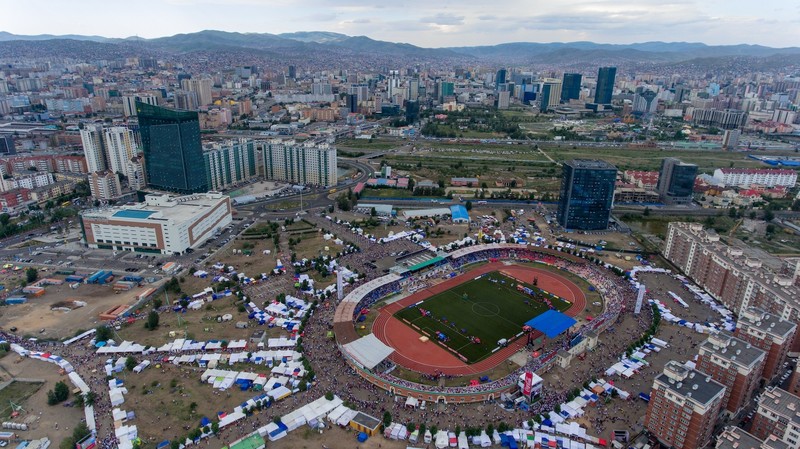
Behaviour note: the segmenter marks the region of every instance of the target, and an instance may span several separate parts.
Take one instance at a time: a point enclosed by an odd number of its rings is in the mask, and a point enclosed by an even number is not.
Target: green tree
[[[96,328],[95,340],[98,342],[104,342],[112,338],[112,331],[108,326],[103,325]]]
[[[467,200],[465,204],[465,207],[467,211],[471,211],[473,206],[472,201]]]
[[[36,268],[30,267],[25,270],[26,279],[27,283],[32,283],[36,281],[38,277],[38,271]]]
[[[390,412],[386,411],[383,415],[383,419],[382,422],[384,427],[388,427],[391,425],[392,421],[392,416]]]
[[[219,432],[219,422],[216,421],[211,424],[211,431],[216,434]]]
[[[152,331],[156,329],[159,325],[159,314],[155,311],[150,311],[147,317],[147,321],[144,327]]]
[[[88,407],[90,407],[94,405],[96,401],[97,395],[94,391],[90,391],[84,394],[84,404]]]
[[[125,366],[128,371],[133,371],[134,367],[138,364],[137,363],[136,359],[132,356],[128,356],[125,362]]]

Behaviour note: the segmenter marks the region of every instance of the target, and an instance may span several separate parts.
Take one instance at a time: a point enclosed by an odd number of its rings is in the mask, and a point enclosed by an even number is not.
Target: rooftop
[[[145,222],[162,222],[168,220],[174,220],[178,222],[182,222],[193,219],[198,216],[206,213],[221,201],[227,197],[215,192],[174,197],[166,195],[146,195],[144,203],[83,211],[81,214],[84,218],[93,219],[107,220],[112,218]]]
[[[665,372],[656,377],[656,382],[670,390],[674,394],[705,406],[711,403],[718,396],[722,397],[725,387],[714,380],[709,376],[700,372],[686,368],[677,362],[671,360],[665,367]]]
[[[375,429],[382,422],[376,418],[366,414],[362,412],[358,412],[352,420],[353,421],[362,426],[369,429]]]
[[[759,408],[763,407],[771,411],[781,417],[794,419],[800,411],[800,398],[778,387],[768,387],[762,395],[759,401]]]
[[[618,170],[615,166],[607,162],[602,160],[580,159],[574,159],[569,161],[564,164],[572,167],[576,169],[606,170]]]
[[[761,168],[757,169],[753,168],[723,168],[719,169],[722,173],[729,174],[765,174],[788,175],[797,174],[796,170],[784,169],[775,169]]]
[[[748,368],[752,368],[765,358],[765,352],[758,348],[727,333],[722,333],[718,335],[712,335],[701,344],[701,349],[709,352],[734,364]]]
[[[722,434],[718,437],[716,449],[760,449],[762,441],[742,429],[732,426],[730,426],[725,428]]]
[[[786,320],[781,319],[779,316],[768,313],[761,309],[755,307],[751,307],[744,312],[740,318],[739,325],[746,324],[770,335],[786,338],[795,330],[796,324]]]

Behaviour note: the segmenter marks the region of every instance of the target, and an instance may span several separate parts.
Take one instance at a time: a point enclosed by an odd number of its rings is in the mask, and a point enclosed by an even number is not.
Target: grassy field
[[[362,192],[361,197],[370,198],[368,197],[391,198],[409,198],[413,196],[413,191],[406,189],[389,189],[385,188],[379,189],[371,188],[367,188]]]
[[[434,296],[425,301],[420,305],[406,308],[394,315],[408,324],[409,322],[430,334],[432,340],[461,354],[470,363],[475,363],[487,357],[496,346],[498,340],[505,338],[510,340],[521,331],[525,322],[548,310],[548,306],[539,297],[533,298],[516,290],[516,281],[496,272],[492,272]],[[566,310],[570,305],[564,301],[554,300],[553,305],[559,310]],[[436,339],[436,332],[443,332],[449,338],[443,342]],[[472,337],[478,338],[481,343],[477,344],[472,342]],[[421,309],[431,313],[423,316]]]
[[[9,419],[13,411],[11,403],[19,405],[24,404],[25,400],[38,391],[43,385],[43,383],[35,382],[30,382],[10,381],[12,382],[0,391],[0,419],[4,420]]]

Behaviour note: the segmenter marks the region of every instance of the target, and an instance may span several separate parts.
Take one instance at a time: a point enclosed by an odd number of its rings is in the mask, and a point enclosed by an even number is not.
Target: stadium
[[[366,380],[394,394],[413,397],[420,400],[462,403],[499,398],[500,394],[514,389],[520,372],[546,370],[568,349],[587,338],[596,341],[596,334],[616,318],[620,308],[615,304],[606,304],[603,313],[595,317],[588,316],[586,290],[595,291],[595,287],[585,279],[587,272],[593,276],[605,274],[605,270],[582,258],[551,249],[515,244],[489,244],[465,247],[407,267],[398,266],[386,275],[354,288],[336,308],[333,327],[338,347],[350,365]],[[411,381],[394,374],[400,370],[434,378],[442,376],[463,381],[460,386],[433,385]],[[526,357],[520,368],[497,379],[482,375],[520,353]],[[370,329],[362,329],[363,316],[377,305],[377,315]],[[437,283],[419,285],[419,279],[435,279]]]

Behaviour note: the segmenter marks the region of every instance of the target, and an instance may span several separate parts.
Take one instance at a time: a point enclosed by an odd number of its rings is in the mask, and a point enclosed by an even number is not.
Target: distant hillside
[[[34,50],[35,46],[24,46],[19,42],[58,42],[57,47],[69,47],[69,42],[77,41],[121,46],[125,49],[135,48],[141,50],[186,53],[243,50],[277,51],[300,58],[320,52],[334,52],[347,55],[372,54],[388,57],[411,57],[473,61],[481,59],[495,63],[575,64],[581,62],[611,64],[634,63],[641,64],[648,63],[665,64],[710,59],[736,57],[768,58],[784,55],[800,55],[799,47],[777,48],[746,44],[713,46],[701,43],[681,42],[648,42],[629,44],[602,44],[590,42],[545,43],[518,42],[487,46],[440,48],[425,48],[409,44],[375,40],[365,36],[351,36],[327,31],[306,31],[280,34],[258,33],[243,33],[209,30],[151,39],[132,37],[124,39],[112,39],[99,36],[68,35],[64,36],[43,35],[23,36],[0,31],[0,43],[16,43],[17,49]],[[76,54],[82,51],[94,52],[114,50],[77,44],[68,54]],[[46,53],[51,50],[41,49]]]

